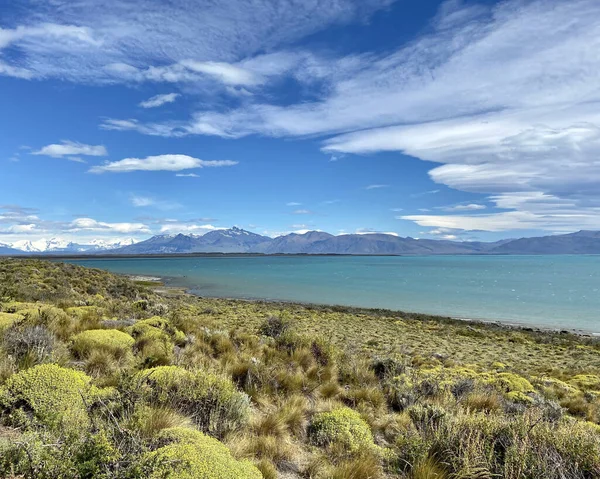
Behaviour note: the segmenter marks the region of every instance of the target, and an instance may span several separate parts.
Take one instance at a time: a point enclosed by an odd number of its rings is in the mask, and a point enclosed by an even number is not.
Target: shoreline
[[[338,304],[305,302],[301,301],[264,298],[201,295],[193,292],[189,287],[170,284],[180,278],[175,277],[152,275],[137,275],[120,273],[124,276],[139,283],[149,283],[145,285],[152,288],[152,282],[156,287],[155,292],[161,294],[170,292],[198,298],[251,303],[261,303],[290,306],[300,306],[305,308],[318,310],[331,309],[342,312],[375,316],[405,317],[446,322],[450,321],[509,330],[517,330],[548,334],[557,334],[561,335],[570,334],[591,339],[600,338],[600,332],[596,332],[587,330],[536,325],[531,325],[514,320],[491,319],[454,316],[446,316],[414,311],[397,310],[384,308],[356,306]]]

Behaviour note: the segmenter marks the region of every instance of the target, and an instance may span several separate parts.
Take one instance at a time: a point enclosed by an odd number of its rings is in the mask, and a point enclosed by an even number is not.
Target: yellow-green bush
[[[138,372],[134,379],[134,384],[144,400],[151,404],[161,406],[167,406],[190,416],[195,423],[203,430],[219,437],[228,432],[236,429],[247,421],[249,414],[249,397],[242,392],[238,391],[230,379],[216,374],[200,370],[188,370],[175,366],[160,366]]]
[[[42,364],[20,372],[11,376],[0,390],[0,405],[9,422],[13,422],[19,425],[27,425],[29,421],[28,413],[32,413],[34,421],[52,428],[63,427],[68,430],[84,429],[90,424],[86,406],[91,405],[100,391],[90,384],[91,378],[81,372],[59,366],[55,364]]]
[[[134,338],[128,334],[117,330],[90,330],[84,331],[76,335],[72,339],[72,347],[73,351],[78,357],[85,358],[94,350],[101,350],[116,357],[123,357],[130,351],[135,342]]]
[[[183,428],[175,428],[162,431],[159,436],[159,441],[167,444],[145,455],[142,467],[149,471],[148,479],[262,479],[262,475],[258,469],[248,461],[237,461],[226,446],[219,441],[195,430]]]
[[[129,331],[132,336],[137,339],[158,339],[167,336],[177,344],[182,344],[185,340],[185,334],[176,328],[167,320],[156,315],[155,317],[139,321],[129,328]]]
[[[579,388],[583,390],[600,390],[600,377],[596,375],[590,374],[581,374],[573,377],[569,382],[570,384]]]
[[[326,446],[333,445],[340,446],[351,452],[355,452],[364,449],[372,448],[374,445],[373,436],[368,424],[363,420],[358,412],[346,407],[341,407],[331,411],[316,414],[311,423],[309,429],[309,433],[312,441],[315,445],[322,446]]]
[[[8,328],[14,324],[18,320],[23,318],[23,316],[19,314],[12,313],[0,312],[0,332]]]

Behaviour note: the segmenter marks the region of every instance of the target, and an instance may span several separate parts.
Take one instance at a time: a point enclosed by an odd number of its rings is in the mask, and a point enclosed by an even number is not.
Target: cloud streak
[[[98,174],[107,172],[118,173],[140,171],[179,171],[188,169],[233,166],[239,163],[235,161],[225,160],[209,161],[203,160],[186,155],[172,154],[151,156],[142,159],[138,158],[129,158],[92,167],[89,172]]]
[[[372,13],[391,4],[393,0],[352,0],[291,2],[287,0],[262,1],[258,0],[219,2],[200,0],[192,4],[187,0],[174,0],[166,3],[160,0],[111,0],[101,4],[94,0],[39,2],[32,9],[28,0],[14,0],[10,5],[23,14],[18,17],[3,17],[4,29],[0,29],[0,50],[11,47],[16,53],[0,69],[0,74],[17,76],[26,74],[32,77],[53,77],[88,83],[144,81],[153,77],[160,81],[170,81],[179,75],[176,81],[185,81],[184,70],[195,79],[200,75],[231,85],[254,84],[255,79],[233,66],[242,58],[250,57],[261,51],[270,51],[335,24],[343,24],[360,19],[368,19]]]
[[[144,108],[154,108],[162,106],[166,104],[175,102],[178,97],[180,97],[180,94],[174,93],[168,94],[160,94],[152,97],[147,100],[143,101],[138,105]]]
[[[102,145],[96,145],[96,146],[70,141],[64,141],[59,144],[51,144],[43,147],[39,150],[32,152],[33,155],[38,155],[49,156],[55,158],[66,158],[75,161],[82,161],[75,155],[99,157],[108,155],[106,148]]]
[[[295,79],[308,82],[318,80],[325,84],[320,99],[284,105],[250,102],[234,110],[201,110],[184,122],[145,125],[134,122],[122,128],[166,136],[197,134],[236,138],[254,134],[279,137],[331,136],[322,145],[326,154],[371,154],[385,151],[396,152],[437,164],[428,174],[434,182],[461,191],[491,195],[500,209],[512,201],[511,211],[491,213],[470,221],[467,215],[455,215],[454,220],[436,215],[403,218],[442,227],[448,222],[460,229],[520,229],[534,227],[554,231],[564,231],[599,224],[594,218],[600,205],[600,164],[597,159],[600,154],[600,91],[597,87],[600,58],[591,52],[600,50],[600,4],[594,0],[530,0],[508,0],[492,6],[463,4],[455,1],[445,3],[433,23],[430,32],[390,53],[353,55],[336,59],[311,56]],[[515,196],[527,194],[552,196],[553,211],[547,215],[547,200],[514,202]]]

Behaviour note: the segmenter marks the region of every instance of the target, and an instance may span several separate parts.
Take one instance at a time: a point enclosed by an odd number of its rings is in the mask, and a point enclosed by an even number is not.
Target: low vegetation
[[[395,478],[416,479],[509,478],[592,479],[600,475],[600,344],[596,339],[563,332],[545,332],[387,311],[200,298],[157,289],[108,273],[50,261],[0,260],[0,478],[235,479],[376,479]]]

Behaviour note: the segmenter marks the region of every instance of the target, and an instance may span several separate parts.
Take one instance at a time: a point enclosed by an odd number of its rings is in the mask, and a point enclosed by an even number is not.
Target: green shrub
[[[313,443],[318,446],[325,446],[334,445],[345,449],[351,452],[355,452],[364,449],[372,448],[374,446],[373,437],[368,424],[363,420],[358,412],[346,407],[341,407],[328,412],[319,413],[314,416],[309,428],[309,434]]]
[[[447,412],[440,406],[429,404],[421,405],[420,403],[412,406],[407,410],[410,418],[417,429],[424,434],[433,433],[443,425],[447,417]]]
[[[61,367],[55,364],[42,364],[20,372],[11,376],[0,390],[0,406],[9,422],[13,422],[21,425],[28,425],[31,413],[33,420],[51,428],[64,428],[68,430],[85,429],[89,424],[87,407],[93,403],[100,391],[90,384],[91,378],[81,372]]]
[[[0,436],[0,477],[13,479],[20,478],[45,479],[111,479],[115,477],[110,472],[115,462],[119,457],[119,453],[110,442],[104,430],[86,433],[79,438],[69,437],[67,441],[58,439],[56,435],[47,432],[27,433],[20,436],[17,441],[4,440]]]
[[[166,319],[156,316],[149,319],[139,321],[129,328],[130,334],[136,339],[160,339],[166,337],[170,338],[174,343],[179,344],[185,343],[185,334],[176,328]]]
[[[259,334],[270,337],[275,338],[279,337],[288,331],[289,331],[292,325],[292,321],[284,316],[271,316],[263,322],[259,329]]]
[[[143,399],[150,404],[169,407],[191,417],[194,422],[204,431],[221,438],[227,432],[237,429],[248,420],[250,403],[247,395],[237,390],[231,380],[222,376],[200,370],[189,371],[175,366],[161,366],[154,368],[140,371],[134,378],[134,384],[141,394]]]
[[[12,313],[0,312],[0,332],[8,328],[14,324],[14,323],[23,318],[23,316],[19,314]]]
[[[248,461],[239,461],[235,460],[226,446],[217,440],[192,429],[180,428],[163,430],[159,435],[159,441],[167,444],[147,454],[143,459],[142,468],[148,471],[147,479],[262,479],[262,475],[258,469]]]
[[[600,377],[596,375],[590,374],[575,375],[568,383],[579,388],[583,390],[600,390]]]
[[[72,339],[72,347],[73,351],[78,357],[83,358],[87,357],[93,350],[101,350],[117,358],[124,357],[131,349],[135,342],[134,338],[128,334],[117,330],[88,330],[75,335]]]

